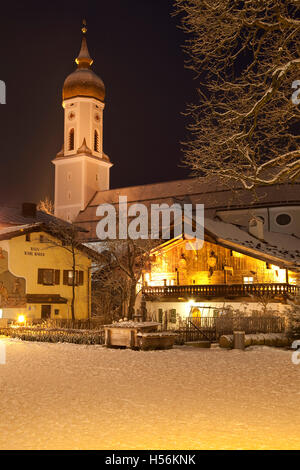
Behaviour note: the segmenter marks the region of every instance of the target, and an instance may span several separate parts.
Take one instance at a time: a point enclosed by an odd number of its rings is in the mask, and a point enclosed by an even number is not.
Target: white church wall
[[[69,163],[64,163],[59,165],[57,169],[57,177],[56,181],[57,187],[61,189],[56,193],[55,203],[57,207],[68,205],[77,205],[81,204],[82,196],[82,175],[83,166],[81,161],[74,162],[70,161]]]
[[[251,209],[247,208],[243,209],[235,210],[218,211],[217,214],[224,222],[231,223],[243,226],[248,228],[249,220],[254,216],[261,217],[264,221],[264,229],[268,231],[274,232],[300,235],[300,207],[296,205],[294,206],[281,206],[265,208]]]

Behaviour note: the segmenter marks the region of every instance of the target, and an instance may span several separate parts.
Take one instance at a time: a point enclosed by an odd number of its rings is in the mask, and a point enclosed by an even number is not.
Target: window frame
[[[60,285],[60,271],[59,269],[45,268],[38,268],[38,284],[40,285],[49,286]],[[48,280],[45,276],[45,275],[50,273],[51,271],[51,275]]]

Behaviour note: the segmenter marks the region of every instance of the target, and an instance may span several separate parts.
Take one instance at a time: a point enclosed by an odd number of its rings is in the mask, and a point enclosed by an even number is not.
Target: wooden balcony
[[[300,292],[300,286],[297,286],[284,283],[271,283],[269,284],[263,283],[257,284],[240,284],[200,285],[165,286],[158,286],[152,287],[148,286],[144,286],[142,290],[146,300],[171,299],[175,299],[182,298],[187,299],[191,298],[196,299],[226,298],[247,297],[252,296],[256,297],[264,295],[268,295],[272,297],[285,297],[288,295],[294,295]]]

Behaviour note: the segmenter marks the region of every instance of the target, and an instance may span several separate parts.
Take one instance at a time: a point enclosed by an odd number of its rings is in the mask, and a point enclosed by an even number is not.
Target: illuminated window
[[[253,277],[247,277],[247,276],[245,277],[244,275],[243,279],[243,283],[246,284],[252,284],[253,282]]]
[[[68,149],[69,151],[74,150],[74,128],[72,128],[69,133],[69,145]]]
[[[94,133],[94,150],[95,152],[99,152],[99,136],[97,130],[95,130]]]
[[[68,285],[71,286],[73,285],[73,271],[71,270],[64,270],[63,275],[63,281],[64,285]],[[76,269],[75,274],[75,280],[74,285],[83,285],[84,281],[84,275],[83,271],[77,271]]]

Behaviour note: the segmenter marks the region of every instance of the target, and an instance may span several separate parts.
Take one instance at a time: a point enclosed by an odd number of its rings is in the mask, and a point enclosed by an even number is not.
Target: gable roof
[[[35,222],[36,223],[31,223],[20,225],[11,226],[0,228],[0,240],[7,240],[30,233],[35,232],[45,232],[62,241],[64,240],[63,232],[64,228],[62,228],[61,235],[59,230],[53,234],[53,228],[51,228],[51,223]],[[76,249],[86,254],[89,258],[94,259],[99,259],[99,254],[94,250],[90,247],[83,244],[78,241],[76,244]],[[66,224],[74,229],[75,228],[68,223]],[[61,223],[60,227],[64,227]],[[60,219],[56,219],[60,222]]]
[[[8,206],[0,205],[0,227],[10,226],[25,225],[39,223],[43,223],[47,224],[52,223],[68,226],[70,225],[69,222],[64,221],[61,219],[59,219],[53,215],[40,210],[36,210],[35,216],[27,216],[23,215],[21,206]],[[82,226],[79,230],[84,230]]]
[[[264,240],[260,240],[246,231],[233,224],[207,218],[205,218],[205,226],[204,230],[206,234],[210,236],[218,243],[226,247],[257,258],[262,259],[292,270],[300,271],[300,238],[290,234],[271,232],[265,231],[264,236]]]

